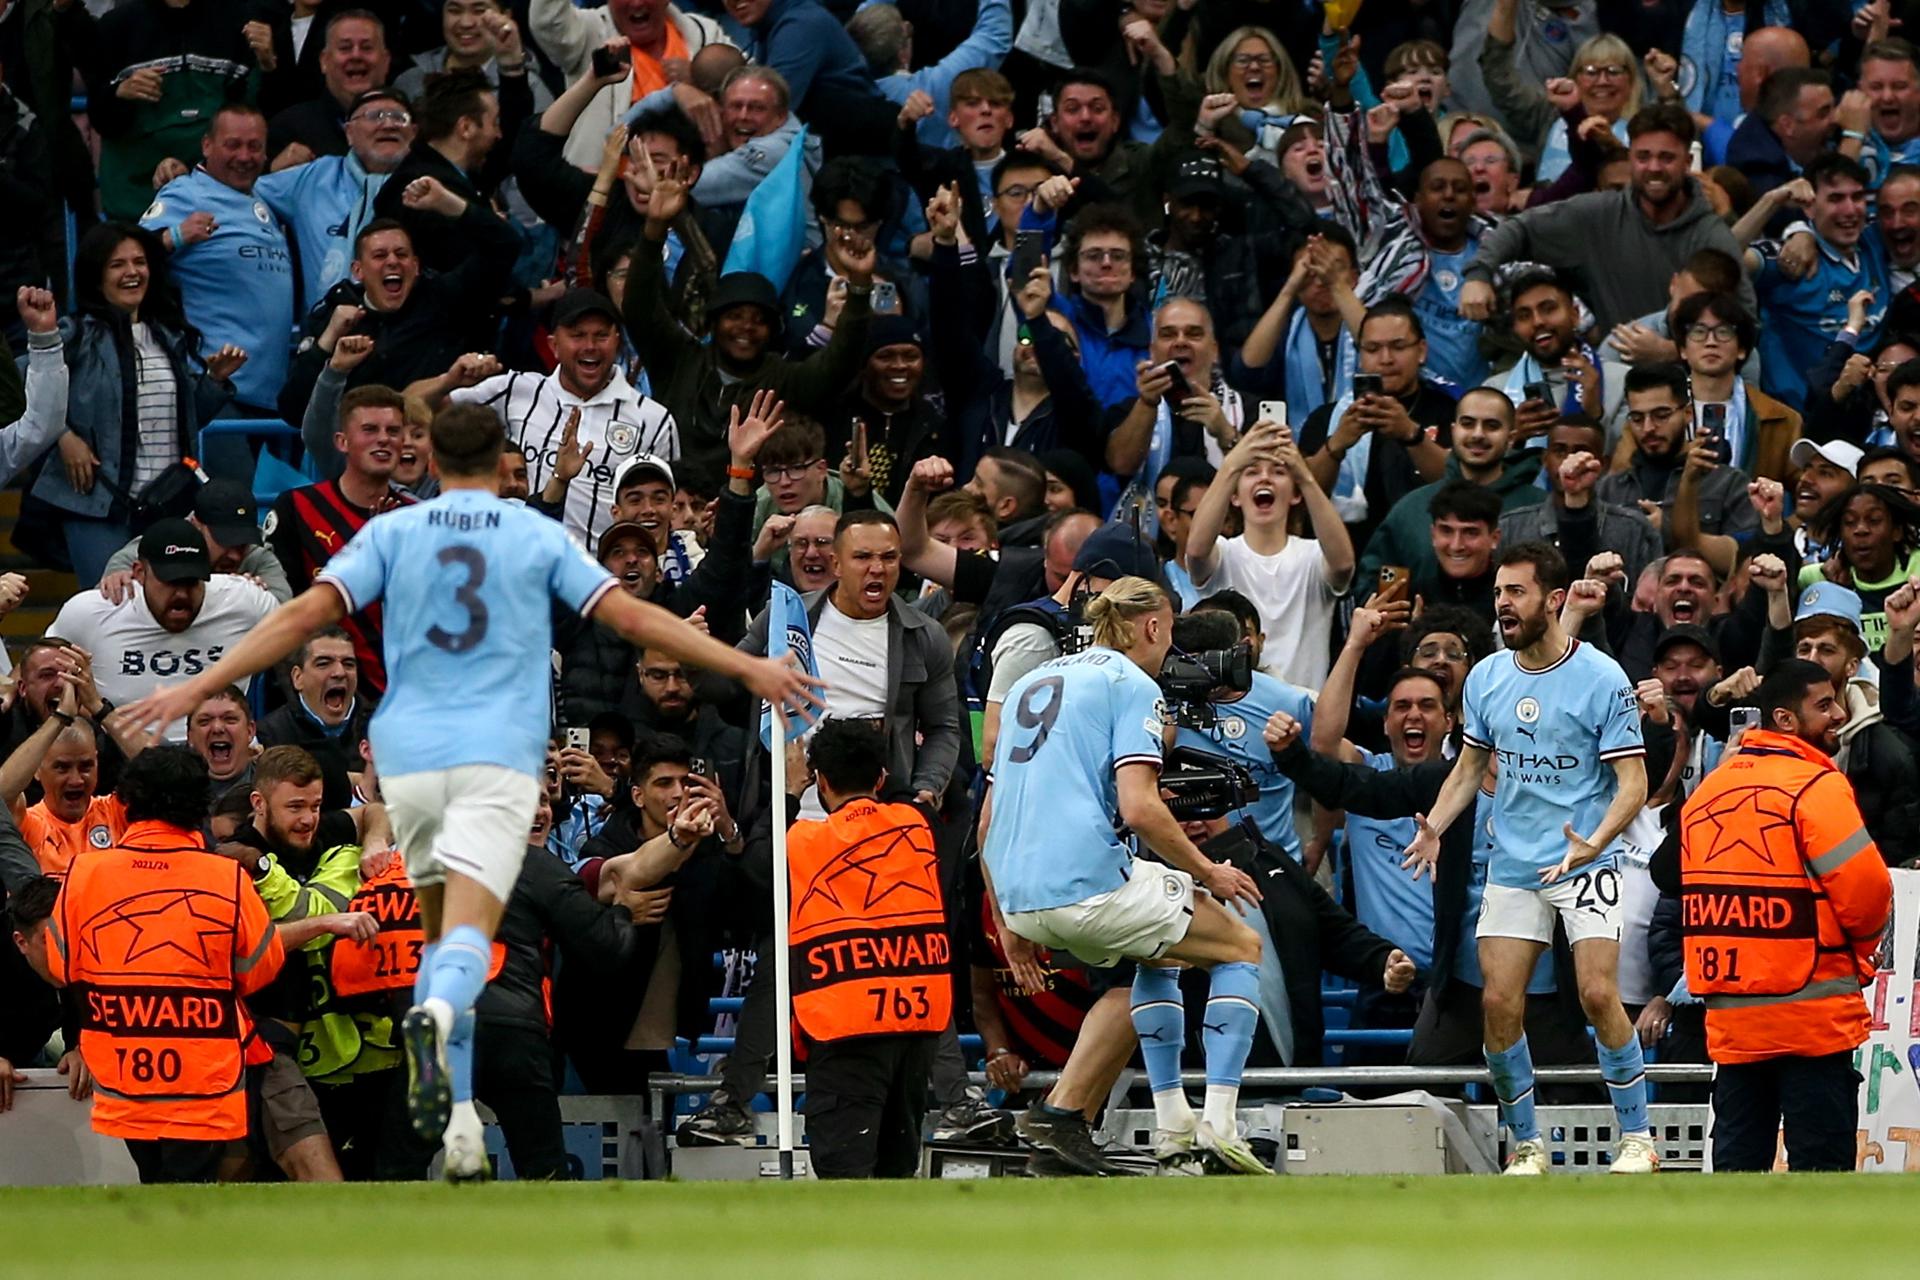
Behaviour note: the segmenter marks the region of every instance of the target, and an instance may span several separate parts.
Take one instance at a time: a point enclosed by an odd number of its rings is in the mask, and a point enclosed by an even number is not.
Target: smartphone
[[[717,774],[712,761],[708,758],[695,756],[690,759],[690,772],[711,781],[717,781]]]
[[[1264,400],[1259,402],[1259,419],[1281,425],[1287,425],[1287,406],[1284,400]]]
[[[880,280],[873,283],[871,297],[871,310],[877,314],[896,314],[899,310],[899,295],[897,286],[891,281]]]
[[[1410,570],[1407,566],[1393,565],[1383,565],[1379,568],[1377,590],[1383,595],[1403,586],[1410,581]]]
[[[1723,404],[1709,404],[1702,406],[1701,421],[1697,434],[1701,447],[1707,449],[1718,462],[1725,466],[1730,460],[1730,444],[1726,437],[1727,406]]]
[[[1196,393],[1178,362],[1169,360],[1162,365],[1161,369],[1171,380],[1172,385],[1167,396],[1175,404],[1182,404]]]
[[[1047,127],[1054,112],[1054,100],[1051,93],[1043,92],[1037,96],[1035,126],[1043,129]]]
[[[854,425],[851,444],[854,463],[856,470],[866,470],[868,463],[868,443],[867,428],[864,421],[857,421]]]
[[[631,48],[610,49],[603,46],[593,49],[591,65],[593,75],[597,78],[606,78],[618,73],[623,73],[631,67]]]
[[[1527,382],[1524,387],[1524,396],[1526,400],[1539,402],[1551,406],[1556,405],[1556,400],[1551,384],[1543,380]]]
[[[590,737],[590,730],[585,727],[568,727],[565,731],[566,746],[570,749],[574,749],[584,752],[589,749]]]
[[[1382,375],[1365,373],[1355,373],[1352,382],[1352,395],[1356,399],[1371,395],[1380,396],[1385,394]]]
[[[1014,247],[1009,259],[1008,275],[1015,290],[1023,288],[1035,270],[1045,265],[1045,234],[1039,231],[1024,230],[1016,232]]]
[[[1696,139],[1689,147],[1689,171],[1695,173],[1704,173],[1704,151],[1702,143]]]
[[[1759,727],[1761,723],[1761,713],[1758,707],[1741,706],[1732,708],[1729,714],[1730,733],[1738,733]]]

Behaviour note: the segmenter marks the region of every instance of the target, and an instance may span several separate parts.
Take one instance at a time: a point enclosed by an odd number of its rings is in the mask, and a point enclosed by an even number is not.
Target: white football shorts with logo
[[[1196,886],[1190,873],[1157,863],[1134,859],[1128,869],[1128,880],[1121,888],[1060,907],[1007,914],[1006,921],[1013,932],[1040,945],[1070,953],[1090,967],[1108,967],[1123,959],[1156,960],[1186,936],[1193,916]]]
[[[1621,935],[1621,895],[1619,874],[1612,866],[1584,871],[1536,889],[1486,884],[1476,931],[1478,938],[1499,937],[1524,939],[1551,944],[1556,914],[1563,923],[1569,944],[1597,938],[1618,942]]]
[[[404,855],[408,874],[416,888],[443,885],[448,871],[457,872],[484,885],[503,905],[510,898],[524,859],[540,793],[540,781],[528,774],[492,764],[474,764],[379,778],[396,840]]]

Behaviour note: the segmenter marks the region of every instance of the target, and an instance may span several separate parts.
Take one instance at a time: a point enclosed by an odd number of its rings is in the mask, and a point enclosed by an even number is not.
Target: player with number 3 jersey
[[[1095,643],[1084,652],[1049,661],[1024,675],[1008,690],[982,854],[1002,941],[1011,959],[1037,945],[1069,952],[1095,967],[1136,959],[1132,1012],[1153,1087],[1158,1132],[1156,1154],[1168,1167],[1188,1171],[1205,1155],[1234,1173],[1270,1172],[1238,1136],[1234,1118],[1240,1079],[1257,1021],[1259,937],[1221,904],[1238,901],[1257,908],[1258,889],[1243,870],[1211,861],[1192,844],[1158,794],[1165,709],[1155,679],[1171,646],[1173,612],[1165,592],[1143,579],[1125,576],[1087,605]],[[1114,1171],[1092,1144],[1081,1114],[1049,1096],[1019,1121],[1021,1136],[1079,1172],[1098,1176]],[[1176,962],[1211,969],[1204,1039],[1208,1084],[1203,1116],[1196,1119],[1179,1078],[1185,1023]],[[1138,860],[1120,830],[1125,826],[1165,860],[1166,864]]]
[[[1512,1143],[1507,1174],[1544,1175],[1550,1165],[1534,1113],[1532,1061],[1523,1028],[1527,980],[1560,922],[1570,942],[1584,1011],[1598,1034],[1600,1063],[1617,1114],[1620,1137],[1611,1166],[1613,1173],[1653,1172],[1659,1163],[1648,1126],[1643,1058],[1637,1036],[1618,996],[1620,892],[1609,849],[1646,802],[1644,752],[1635,692],[1617,662],[1566,634],[1558,619],[1568,591],[1567,566],[1556,548],[1537,542],[1517,544],[1503,555],[1495,579],[1495,607],[1505,649],[1476,664],[1463,685],[1464,746],[1430,814],[1418,816],[1406,863],[1417,876],[1438,860],[1439,834],[1473,806],[1490,761],[1498,761],[1491,822],[1493,850],[1477,929],[1486,1056]]]
[[[450,1179],[483,1177],[487,1165],[471,1082],[473,1007],[486,982],[493,939],[519,871],[538,800],[550,714],[551,601],[556,600],[642,645],[739,681],[768,702],[794,710],[817,703],[818,680],[779,660],[749,657],[625,592],[548,518],[497,497],[502,428],[490,410],[456,405],[433,420],[431,441],[443,495],[369,521],[304,594],[279,609],[196,680],[156,692],[128,709],[137,725],[164,724],[188,712],[210,693],[275,664],[315,632],[379,600],[387,604],[383,641],[390,688],[368,730],[382,787],[418,898],[427,944],[403,1034],[409,1057],[408,1109],[415,1129],[430,1140],[444,1140]],[[744,421],[736,407],[729,434],[762,437],[779,427],[781,405],[761,391]]]

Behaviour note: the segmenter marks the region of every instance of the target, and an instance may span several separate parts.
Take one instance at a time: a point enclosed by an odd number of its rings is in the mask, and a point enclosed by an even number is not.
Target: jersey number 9
[[[1032,760],[1047,739],[1061,710],[1064,679],[1058,675],[1035,682],[1025,690],[1016,708],[1016,721],[1020,726],[1038,730],[1031,741],[1012,750],[1009,757],[1011,763],[1022,764]],[[1038,705],[1042,694],[1048,694],[1044,707]]]

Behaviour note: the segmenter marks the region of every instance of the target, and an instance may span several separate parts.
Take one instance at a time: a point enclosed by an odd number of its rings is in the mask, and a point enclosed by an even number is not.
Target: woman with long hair
[[[1277,141],[1296,116],[1310,107],[1296,66],[1276,36],[1264,27],[1245,25],[1230,32],[1213,51],[1203,75],[1206,94],[1232,94],[1247,126],[1271,158],[1277,159]]]
[[[199,427],[218,413],[234,394],[227,380],[247,357],[235,347],[223,347],[202,363],[199,333],[189,324],[167,274],[165,250],[155,235],[132,224],[109,222],[94,227],[81,238],[74,261],[75,310],[62,324],[70,383],[67,429],[29,493],[41,517],[57,523],[76,576],[83,587],[97,582],[108,559],[133,536],[134,502],[142,489],[173,464],[193,455]]]

